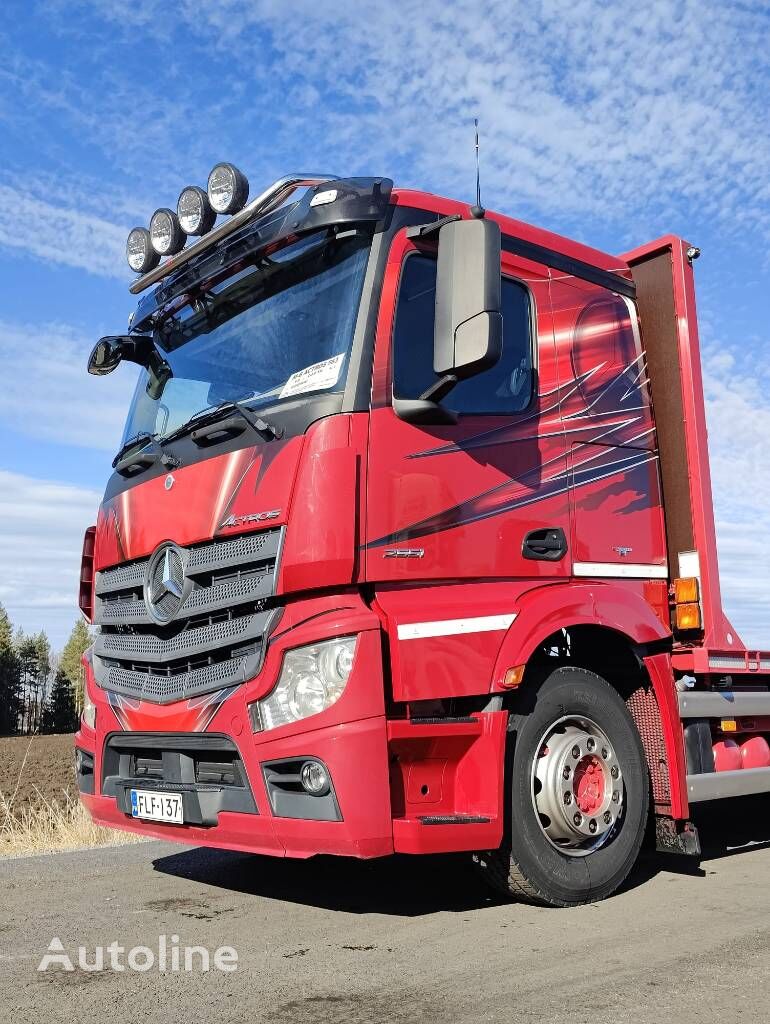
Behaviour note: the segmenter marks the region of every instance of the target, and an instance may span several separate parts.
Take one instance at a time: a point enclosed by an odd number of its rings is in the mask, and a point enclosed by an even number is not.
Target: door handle
[[[525,559],[534,560],[557,561],[561,559],[566,555],[568,548],[566,537],[562,528],[546,528],[529,532],[524,538],[522,546],[522,555]]]

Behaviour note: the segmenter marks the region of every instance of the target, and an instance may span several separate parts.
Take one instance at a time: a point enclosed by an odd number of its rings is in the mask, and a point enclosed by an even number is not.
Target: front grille
[[[95,575],[95,622],[100,628],[92,654],[96,681],[106,689],[158,703],[167,703],[237,684],[254,676],[261,666],[266,639],[279,613],[272,603],[282,531],[273,529],[181,549],[186,567],[172,574],[172,581],[179,587],[185,586],[185,597],[171,623],[161,626],[151,617],[145,602],[145,581],[152,557],[105,569]],[[167,594],[154,604],[162,616],[177,606],[178,599]],[[156,561],[150,584],[162,581],[163,561]]]

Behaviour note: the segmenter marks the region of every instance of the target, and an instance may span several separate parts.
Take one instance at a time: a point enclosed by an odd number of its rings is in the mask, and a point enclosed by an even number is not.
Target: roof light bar
[[[133,282],[129,289],[132,294],[138,294],[159,281],[243,226],[256,217],[270,212],[278,207],[299,188],[320,184],[329,181],[338,180],[338,176],[325,174],[292,174],[281,178],[245,206],[228,220],[221,223],[197,241]]]

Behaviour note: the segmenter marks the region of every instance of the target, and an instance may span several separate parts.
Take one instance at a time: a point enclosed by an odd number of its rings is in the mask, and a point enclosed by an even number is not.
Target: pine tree
[[[63,670],[60,667],[55,676],[50,696],[43,709],[40,731],[44,733],[68,733],[76,730],[78,717],[73,686]]]
[[[92,639],[84,620],[80,617],[76,622],[65,646],[61,654],[59,666],[69,680],[73,688],[77,708],[82,710],[84,690],[84,673],[81,661],[83,653],[92,644]]]
[[[14,643],[11,623],[4,608],[0,604],[0,734],[14,734],[18,731],[21,708],[20,681],[20,666]]]
[[[43,709],[49,694],[52,680],[51,665],[51,658],[52,654],[49,640],[45,632],[41,630],[33,639],[36,655],[36,673],[33,688],[33,731],[38,731]]]
[[[22,731],[29,735],[38,731],[42,709],[48,693],[51,670],[51,653],[50,644],[46,635],[43,631],[35,635],[25,635],[22,630],[18,630],[15,639],[15,645],[20,668],[21,694],[23,705],[23,716]]]

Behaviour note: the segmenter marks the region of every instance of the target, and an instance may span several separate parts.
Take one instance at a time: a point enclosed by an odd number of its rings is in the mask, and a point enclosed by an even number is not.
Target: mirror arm
[[[419,399],[401,399],[393,397],[393,410],[400,419],[410,423],[429,425],[455,425],[458,421],[457,414],[441,405],[429,400]]]
[[[406,238],[411,239],[419,238],[423,239],[430,236],[431,234],[439,232],[445,225],[462,219],[461,215],[460,214],[449,215],[426,224],[416,225],[409,227],[406,232]]]
[[[160,398],[166,383],[173,375],[172,368],[153,345],[145,360],[135,359],[148,370],[147,394],[151,399],[156,400]]]
[[[424,392],[419,397],[419,401],[427,401],[436,404],[440,402],[454,387],[458,382],[458,376],[454,374],[449,373],[444,375],[436,381]]]

